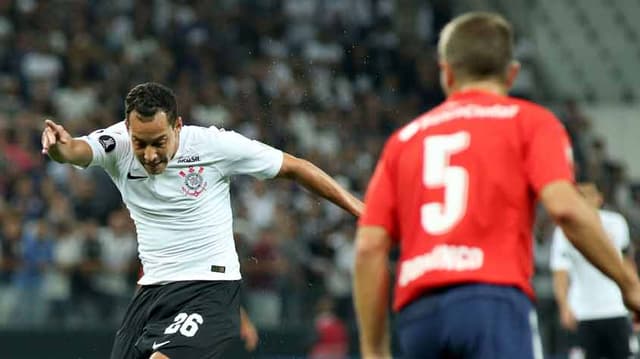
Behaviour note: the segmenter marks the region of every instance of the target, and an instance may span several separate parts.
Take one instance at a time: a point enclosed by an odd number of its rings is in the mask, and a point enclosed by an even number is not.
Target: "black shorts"
[[[138,290],[129,306],[121,326],[116,335],[110,359],[148,359],[154,352],[158,351],[172,359],[222,358],[233,342],[238,340],[240,332],[239,297],[240,281],[184,281],[161,285],[144,286]]]
[[[630,346],[630,341],[632,334],[631,325],[628,317],[611,318],[580,321],[578,325],[578,339],[580,346],[585,354],[585,359],[599,358],[618,359],[628,359],[632,354]]]

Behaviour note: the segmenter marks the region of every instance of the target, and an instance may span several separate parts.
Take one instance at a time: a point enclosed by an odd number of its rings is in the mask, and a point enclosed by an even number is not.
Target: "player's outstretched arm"
[[[390,343],[390,336],[388,326],[389,287],[390,277],[388,266],[388,257],[392,242],[391,238],[384,228],[373,226],[359,226],[356,236],[356,252],[354,278],[354,303],[357,316],[359,332],[360,352],[363,358],[391,358]]]
[[[562,180],[550,183],[540,190],[541,201],[553,219],[562,229],[566,236],[576,249],[595,266],[606,275],[616,282],[622,292],[626,305],[636,312],[640,311],[640,281],[636,273],[624,264],[619,254],[608,239],[596,210],[589,206],[570,182]]]
[[[85,167],[90,164],[92,157],[92,151],[90,147],[86,142],[72,138],[70,134],[65,130],[63,126],[59,125],[52,121],[47,119],[45,122],[45,127],[43,131],[41,140],[42,144],[42,154],[48,154],[50,158],[57,162],[64,163],[69,163],[80,166]]]
[[[352,195],[341,186],[330,176],[310,162],[285,153],[282,166],[277,176],[283,178],[288,178],[294,180],[316,194],[325,198],[349,212],[355,216],[360,216],[364,205],[361,201]]]

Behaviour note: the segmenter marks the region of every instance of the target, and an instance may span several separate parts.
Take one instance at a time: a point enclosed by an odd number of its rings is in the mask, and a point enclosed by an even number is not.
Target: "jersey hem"
[[[174,282],[187,281],[230,281],[241,280],[242,278],[240,274],[234,275],[212,275],[208,274],[206,275],[191,275],[179,276],[168,278],[147,278],[146,279],[144,275],[137,283],[139,285],[161,285],[170,283]]]

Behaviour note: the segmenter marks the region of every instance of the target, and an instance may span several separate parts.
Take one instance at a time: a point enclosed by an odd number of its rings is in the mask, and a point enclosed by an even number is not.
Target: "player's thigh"
[[[610,359],[626,359],[632,356],[631,344],[632,334],[631,325],[627,317],[618,317],[605,320],[601,324],[601,330],[606,344],[603,355]]]
[[[442,346],[439,340],[440,336],[440,312],[432,312],[410,317],[406,315],[400,318],[396,326],[396,330],[402,353],[402,358],[413,358],[436,359],[440,358]],[[418,303],[415,305],[423,305],[423,303]]]
[[[399,313],[397,317],[397,327],[404,358],[440,358],[444,357],[463,358],[486,358],[499,359],[523,358],[521,359],[541,358],[542,351],[537,331],[537,320],[530,301],[521,291],[514,288],[479,284],[454,287],[439,294],[426,297],[418,300]]]
[[[182,293],[175,293],[180,296],[186,295],[190,297],[188,301],[174,300],[185,303],[170,310],[171,314],[165,313],[157,318],[153,318],[145,325],[145,333],[136,346],[141,351],[159,352],[171,358],[222,358],[231,345],[239,336],[239,282],[233,281],[224,281],[208,283],[195,283]],[[167,296],[167,305],[172,302],[171,296]]]
[[[542,359],[542,350],[537,327],[537,317],[529,299],[516,288],[496,288],[495,294],[482,290],[475,296],[453,302],[446,308],[447,316],[444,320],[450,324],[445,324],[447,341],[447,351],[458,357],[477,359],[491,358],[496,359],[509,359],[513,358],[528,359]]]
[[[510,358],[533,359],[543,359],[543,351],[541,339],[539,332],[537,314],[532,307],[513,308],[513,303],[502,303],[503,307],[503,312],[499,319],[494,323],[495,327],[492,337],[485,342],[487,351],[480,351],[472,358],[485,358],[506,359]],[[489,356],[484,354],[489,352]]]
[[[151,309],[157,289],[158,288],[143,288],[138,290],[130,303],[120,326],[115,336],[110,358],[113,359],[148,359],[148,356],[141,352],[136,348],[136,344],[139,340],[143,332],[145,324],[147,320],[147,314]]]
[[[148,359],[148,355],[140,352],[136,347],[136,343],[141,335],[132,331],[130,332],[123,332],[119,331],[116,335],[112,349],[110,359]]]
[[[577,335],[580,348],[583,352],[586,359],[598,359],[604,355],[606,347],[605,338],[601,329],[600,326],[599,320],[587,320],[578,322]]]

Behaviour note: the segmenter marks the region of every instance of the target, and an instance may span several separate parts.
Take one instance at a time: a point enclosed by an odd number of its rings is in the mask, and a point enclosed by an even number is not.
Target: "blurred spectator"
[[[74,311],[72,297],[71,275],[75,272],[82,259],[82,254],[81,239],[77,230],[72,221],[58,223],[55,234],[56,238],[53,256],[53,267],[48,273],[48,297],[51,303],[51,309],[50,318],[61,325],[65,325],[70,324]]]
[[[48,314],[48,301],[44,290],[46,274],[53,266],[54,243],[48,223],[43,220],[38,220],[24,231],[22,239],[22,264],[16,272],[13,283],[18,290],[18,299],[13,311],[14,322],[24,325],[44,324]]]
[[[313,359],[345,359],[348,357],[349,341],[349,337],[346,325],[335,313],[334,308],[334,304],[331,297],[321,297],[316,304],[316,315],[314,322],[315,334],[316,338],[309,352],[308,358]]]
[[[54,105],[60,121],[65,126],[74,121],[81,121],[89,115],[96,106],[97,95],[94,89],[87,83],[85,83],[80,75],[75,75],[70,80],[69,86],[60,88],[55,90],[53,96]]]
[[[110,309],[110,298],[106,296],[99,284],[98,279],[104,271],[104,265],[102,261],[102,248],[99,236],[99,226],[95,220],[87,220],[89,221],[79,223],[80,260],[71,275],[71,282],[72,298],[75,309],[76,320],[85,321],[85,323],[92,323],[99,322],[105,319]]]
[[[272,229],[268,228],[263,230],[258,241],[253,247],[251,256],[246,262],[241,264],[245,274],[247,291],[248,309],[250,316],[256,325],[260,326],[273,328],[279,325],[282,317],[282,300],[280,296],[280,278],[287,270],[288,263],[281,253],[279,239]]]
[[[18,289],[14,282],[17,271],[22,267],[22,231],[22,219],[17,213],[3,212],[2,220],[0,230],[0,253],[1,257],[0,262],[0,288],[2,295],[0,295],[0,324],[7,325],[12,320],[13,310],[16,305],[18,297]]]
[[[586,178],[593,178],[599,176],[599,170],[598,166],[599,162],[597,150],[600,149],[592,148],[597,151],[591,151],[590,147],[592,140],[590,130],[590,122],[577,103],[574,99],[567,99],[564,103],[561,111],[560,116],[571,139],[573,148],[573,155],[577,170],[577,176],[578,180],[583,180]]]
[[[198,95],[199,98],[197,103],[193,108],[191,114],[192,120],[197,124],[203,126],[207,126],[225,127],[225,125],[229,125],[231,119],[231,115],[224,105],[224,101],[221,95],[219,87],[214,83],[203,86]]]
[[[250,190],[242,192],[242,197],[247,213],[247,219],[256,230],[264,229],[273,225],[276,203],[276,199],[273,193],[267,190],[266,184],[262,181],[255,181],[250,184]]]
[[[102,268],[96,279],[96,284],[99,290],[114,307],[119,310],[125,309],[133,291],[139,266],[137,259],[137,245],[135,237],[133,224],[130,219],[128,211],[121,209],[110,214],[107,226],[98,230],[98,239],[100,243],[100,257]],[[117,313],[108,313],[114,324],[119,322],[121,315],[113,315]]]
[[[640,186],[636,185],[631,187],[631,199],[628,205],[625,209],[625,213],[629,221],[630,229],[630,233],[632,240],[640,238]]]

